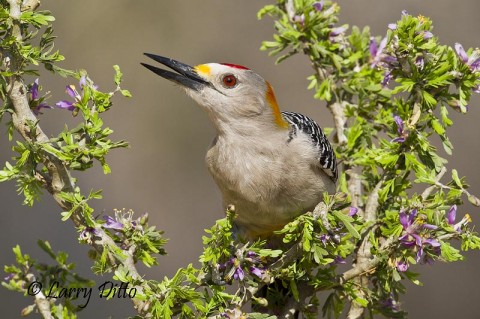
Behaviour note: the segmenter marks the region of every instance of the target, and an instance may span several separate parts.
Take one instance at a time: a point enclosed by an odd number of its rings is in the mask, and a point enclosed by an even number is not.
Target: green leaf
[[[475,196],[471,194],[469,194],[468,197],[468,201],[475,206],[479,207],[480,205],[480,199]]]
[[[433,107],[437,102],[435,98],[429,93],[426,91],[422,91],[422,96],[424,101],[429,107]]]
[[[353,219],[349,216],[339,211],[332,211],[333,215],[341,221],[345,226],[349,232],[352,236],[358,239],[362,238],[361,237],[359,233],[354,227],[351,223],[351,222]]]
[[[439,135],[442,136],[445,134],[445,129],[441,124],[436,118],[432,118],[431,122],[430,122],[434,131]]]
[[[294,298],[298,303],[299,300],[299,294],[297,286],[295,280],[291,280],[290,283],[290,291],[291,291]]]
[[[120,67],[118,65],[114,65],[113,67],[115,71],[114,81],[117,86],[119,86],[122,80],[123,74],[120,70]]]
[[[454,261],[463,260],[464,257],[460,254],[458,250],[450,245],[450,244],[445,242],[441,242],[441,254],[444,259],[445,257],[445,260],[450,262]]]
[[[442,121],[446,127],[451,126],[453,123],[448,116],[448,110],[443,104],[440,109],[441,111],[441,115]]]
[[[462,189],[463,187],[462,183],[459,177],[458,178],[458,173],[456,169],[452,169],[452,178],[457,186]]]
[[[123,89],[119,91],[121,92],[121,94],[125,97],[132,97],[132,95],[129,90]]]
[[[356,303],[365,308],[368,307],[368,300],[360,297],[356,297],[354,300]]]
[[[47,253],[51,258],[55,260],[56,258],[55,252],[52,250],[51,246],[48,241],[46,241],[38,240],[37,243],[41,249]]]
[[[360,123],[357,123],[357,124],[351,127],[347,132],[347,140],[348,138],[347,145],[349,149],[353,148],[356,143],[356,142],[358,139],[363,133],[362,127],[361,127]]]
[[[393,280],[397,282],[400,282],[402,279],[400,275],[396,269],[393,269],[392,274]]]
[[[62,218],[60,219],[63,221],[64,221],[68,220],[71,216],[73,214],[74,210],[69,210],[71,211],[65,211],[61,213]]]

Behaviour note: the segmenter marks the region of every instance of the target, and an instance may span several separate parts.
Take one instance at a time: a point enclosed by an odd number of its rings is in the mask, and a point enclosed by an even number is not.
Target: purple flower
[[[384,52],[386,47],[387,41],[387,37],[383,38],[378,45],[374,37],[370,37],[369,49],[372,59],[370,66],[373,68],[377,66],[381,66],[389,70],[396,64],[397,60],[395,57],[389,55]]]
[[[386,45],[387,38],[384,38],[377,47],[377,43],[374,37],[370,38],[369,46],[369,50],[372,57],[372,61],[371,66],[372,68],[376,66],[381,60],[381,55]]]
[[[463,47],[460,43],[455,43],[455,45],[454,46],[457,54],[460,58],[463,61],[461,62],[467,63],[469,58],[466,52]]]
[[[74,85],[70,85],[66,86],[66,92],[70,97],[74,99],[74,101],[62,100],[58,102],[55,104],[58,108],[65,109],[71,111],[75,110],[75,103],[77,103],[81,101],[83,97],[84,93],[84,88],[87,84],[87,80],[85,76],[84,75],[80,78],[79,83],[80,89],[80,93],[79,93]]]
[[[434,36],[432,32],[428,31],[424,31],[423,34],[424,41],[425,40],[427,40],[433,37]]]
[[[383,74],[384,78],[381,83],[382,87],[384,87],[388,86],[389,83],[393,77],[392,72],[393,71],[385,71],[384,76]]]
[[[321,11],[322,11],[324,5],[324,1],[322,0],[323,1],[315,2],[313,3],[313,7],[315,10],[320,12]]]
[[[418,56],[415,60],[414,64],[417,66],[418,70],[423,70],[424,66],[425,63],[424,58],[423,56]]]
[[[406,139],[408,136],[408,131],[407,133],[404,129],[404,123],[402,119],[397,115],[395,115],[394,118],[394,122],[396,123],[397,127],[397,131],[398,137],[395,138],[391,140],[391,142],[404,143]]]
[[[344,33],[348,28],[348,26],[347,25],[343,25],[343,26],[330,29],[329,38],[329,40],[333,43],[339,43],[343,37]]]
[[[4,276],[4,281],[8,282],[12,279],[13,279],[15,275],[13,274],[15,273],[9,273],[5,278]]]
[[[325,234],[322,234],[318,237],[321,242],[326,246],[329,242],[335,243],[339,243],[341,240],[341,238],[346,234],[340,232],[341,228],[336,228],[332,230]]]
[[[430,224],[428,224],[424,223],[423,225],[422,223],[422,228],[425,229],[434,230],[438,229],[438,226]]]
[[[375,58],[378,54],[382,52],[386,44],[387,38],[382,39],[382,40],[380,43],[380,50],[374,37],[372,36],[371,38],[370,36],[369,49],[371,56]]]
[[[400,311],[400,306],[398,302],[394,297],[392,293],[392,295],[386,299],[380,301],[379,304],[382,308],[386,308],[395,313]]]
[[[404,261],[401,261],[397,262],[397,263],[396,267],[398,271],[403,272],[407,271],[409,267],[408,263]]]
[[[264,270],[261,269],[253,266],[249,268],[250,272],[250,273],[262,279],[264,274]]]
[[[39,79],[37,78],[32,85],[29,92],[31,93],[31,99],[33,100],[37,100],[38,98],[38,94],[39,86],[38,81],[39,83]]]
[[[72,102],[67,100],[62,100],[58,102],[55,104],[58,108],[65,109],[71,111],[75,110],[75,108],[74,104],[80,101],[82,96],[77,92],[75,86],[71,85],[70,85],[66,87],[66,93],[76,101]]]
[[[457,54],[462,62],[468,66],[472,72],[479,72],[480,70],[480,50],[478,49],[474,50],[469,57],[463,47],[460,43],[455,43],[454,47]]]
[[[468,223],[471,222],[471,218],[469,214],[465,214],[465,216],[457,223],[455,223],[456,219],[457,206],[453,205],[449,210],[446,217],[447,219],[448,224],[452,226],[454,230],[460,233],[461,232],[461,228]]]
[[[96,229],[92,227],[86,227],[80,232],[79,237],[80,240],[85,241],[89,243],[91,242],[92,236],[98,236],[100,235],[97,229]]]
[[[115,219],[110,216],[104,216],[103,218],[106,222],[103,226],[104,228],[111,229],[120,230],[120,231],[124,229],[124,225]]]
[[[417,215],[417,209],[413,209],[409,215],[403,210],[400,211],[399,216],[399,220],[404,230],[404,234],[398,239],[404,246],[409,247],[416,249],[417,253],[416,261],[419,262],[424,254],[424,246],[428,245],[434,248],[440,247],[440,243],[436,240],[431,238],[426,238],[419,234],[421,230],[426,228],[422,222],[417,223],[415,220]]]
[[[227,267],[230,267],[227,274],[225,276],[226,279],[229,280],[233,277],[233,279],[242,281],[244,279],[245,275],[244,270],[242,269],[240,260],[234,257],[233,257],[224,264],[223,265],[219,265],[219,270],[227,269]]]
[[[305,21],[305,17],[303,13],[302,15],[297,15],[293,16],[293,22],[294,22],[303,26]]]
[[[388,24],[388,29],[392,30],[396,30],[397,28],[397,24],[395,23],[392,23]]]
[[[333,265],[346,264],[346,260],[340,256],[335,256],[333,261],[330,263]]]
[[[239,319],[246,318],[246,314],[245,314],[238,308],[234,308],[236,309],[229,309],[224,312],[220,313],[220,316],[224,318],[233,319]]]
[[[37,78],[31,86],[29,90],[30,96],[30,105],[33,112],[36,115],[42,114],[41,110],[42,108],[46,108],[51,109],[52,107],[43,102],[44,98],[39,98],[39,79]]]
[[[322,236],[321,234],[319,238],[321,242],[322,240],[322,242],[325,246],[330,238],[330,235],[326,234],[322,234]]]
[[[234,272],[233,277],[236,281],[237,280],[243,281],[245,275],[243,269],[239,266],[237,267],[236,267]]]
[[[246,255],[248,259],[249,258],[256,258],[257,256],[257,254],[256,253],[252,251],[248,251]]]
[[[333,28],[330,31],[329,37],[335,37],[345,32],[347,29],[348,28],[347,25],[342,25],[344,26]]]
[[[72,111],[76,108],[75,107],[72,102],[64,100],[61,100],[55,104],[58,108],[65,109],[71,111]]]
[[[450,225],[453,225],[455,223],[457,207],[456,205],[453,205],[449,210],[447,214],[447,220]]]
[[[350,207],[349,211],[348,216],[355,216],[358,212],[358,208],[351,206],[353,207]]]
[[[398,134],[402,134],[404,130],[404,123],[402,119],[397,115],[395,117],[394,115],[394,120],[397,126],[397,130]]]

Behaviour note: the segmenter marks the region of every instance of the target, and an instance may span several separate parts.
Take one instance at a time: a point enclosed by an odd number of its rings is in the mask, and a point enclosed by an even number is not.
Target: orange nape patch
[[[283,117],[281,113],[277,102],[274,94],[273,89],[269,82],[266,82],[267,86],[266,97],[266,99],[273,112],[275,118],[275,122],[279,127],[284,128],[288,128],[288,123]]]
[[[194,67],[195,71],[200,75],[209,76],[211,72],[211,68],[207,65],[205,64],[201,64]]]

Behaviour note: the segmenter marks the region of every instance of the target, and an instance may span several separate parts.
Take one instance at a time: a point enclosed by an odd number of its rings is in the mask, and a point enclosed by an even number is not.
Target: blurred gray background
[[[264,5],[274,1],[147,1],[105,0],[61,1],[43,0],[41,8],[53,11],[55,17],[56,47],[68,58],[62,65],[67,68],[88,70],[90,77],[104,90],[113,89],[113,64],[119,64],[124,74],[124,87],[132,91],[133,99],[117,98],[113,110],[107,113],[104,120],[115,132],[115,138],[130,141],[131,147],[125,150],[114,150],[108,157],[113,173],[105,176],[98,167],[86,173],[75,173],[84,192],[94,189],[103,189],[104,200],[91,203],[97,211],[112,214],[113,208],[135,209],[136,214],[149,213],[151,223],[166,231],[168,256],[160,258],[160,266],[152,269],[141,269],[147,278],[160,279],[174,273],[176,269],[196,260],[201,251],[201,238],[204,229],[210,227],[216,219],[223,217],[219,194],[204,165],[204,156],[214,132],[205,114],[176,87],[140,66],[141,61],[148,61],[141,53],[150,52],[174,58],[192,65],[209,62],[230,62],[249,66],[270,81],[275,89],[279,103],[284,110],[298,111],[311,116],[323,126],[332,126],[331,117],[322,104],[312,98],[313,92],[306,90],[306,78],[311,72],[308,62],[302,57],[295,57],[275,67],[274,59],[259,51],[261,41],[271,39],[273,32],[272,19],[257,20],[256,13]],[[19,243],[24,251],[43,261],[49,260],[35,244],[38,239],[49,240],[55,250],[66,250],[77,265],[79,273],[95,280],[98,285],[111,277],[95,277],[90,274],[91,261],[85,256],[89,247],[77,245],[77,235],[71,223],[60,221],[60,210],[48,195],[32,209],[22,205],[13,183],[1,183],[0,188],[0,265],[13,263],[12,247]],[[414,15],[422,14],[433,19],[434,31],[442,43],[452,45],[457,41],[468,47],[480,45],[479,0],[436,0],[422,1],[364,0],[350,1],[341,0],[341,22],[361,26],[370,25],[374,34],[385,35],[387,24],[396,21],[403,9]],[[468,253],[465,262],[418,267],[424,287],[408,285],[408,294],[402,299],[404,308],[410,312],[410,318],[453,318],[478,319],[480,306],[480,253]],[[448,168],[457,167],[461,175],[467,176],[473,193],[480,195],[480,177],[478,173],[480,138],[478,123],[480,119],[480,100],[477,95],[471,103],[470,110],[466,115],[452,114],[457,124],[448,131],[455,148],[454,156],[449,158]],[[107,302],[94,296],[79,318],[123,318],[135,314],[130,302],[116,299]],[[21,309],[33,301],[0,287],[1,318],[19,318]],[[40,118],[40,125],[53,137],[67,122],[71,127],[75,121],[67,111],[46,110]],[[51,104],[68,97],[63,93],[65,85],[74,83],[52,76],[42,69],[41,83],[45,91],[52,91]],[[4,125],[0,139],[0,164],[11,158],[10,144],[5,137]],[[478,209],[465,204],[459,211],[460,216],[469,211],[476,223],[480,222]]]

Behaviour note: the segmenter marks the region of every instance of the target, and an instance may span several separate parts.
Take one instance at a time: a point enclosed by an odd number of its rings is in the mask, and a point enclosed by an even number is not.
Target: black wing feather
[[[320,165],[329,177],[335,182],[337,181],[338,175],[336,159],[333,149],[330,143],[321,128],[315,121],[304,115],[292,112],[281,112],[286,121],[290,124],[289,141],[291,140],[300,132],[309,136],[313,144],[318,150],[318,157]]]

